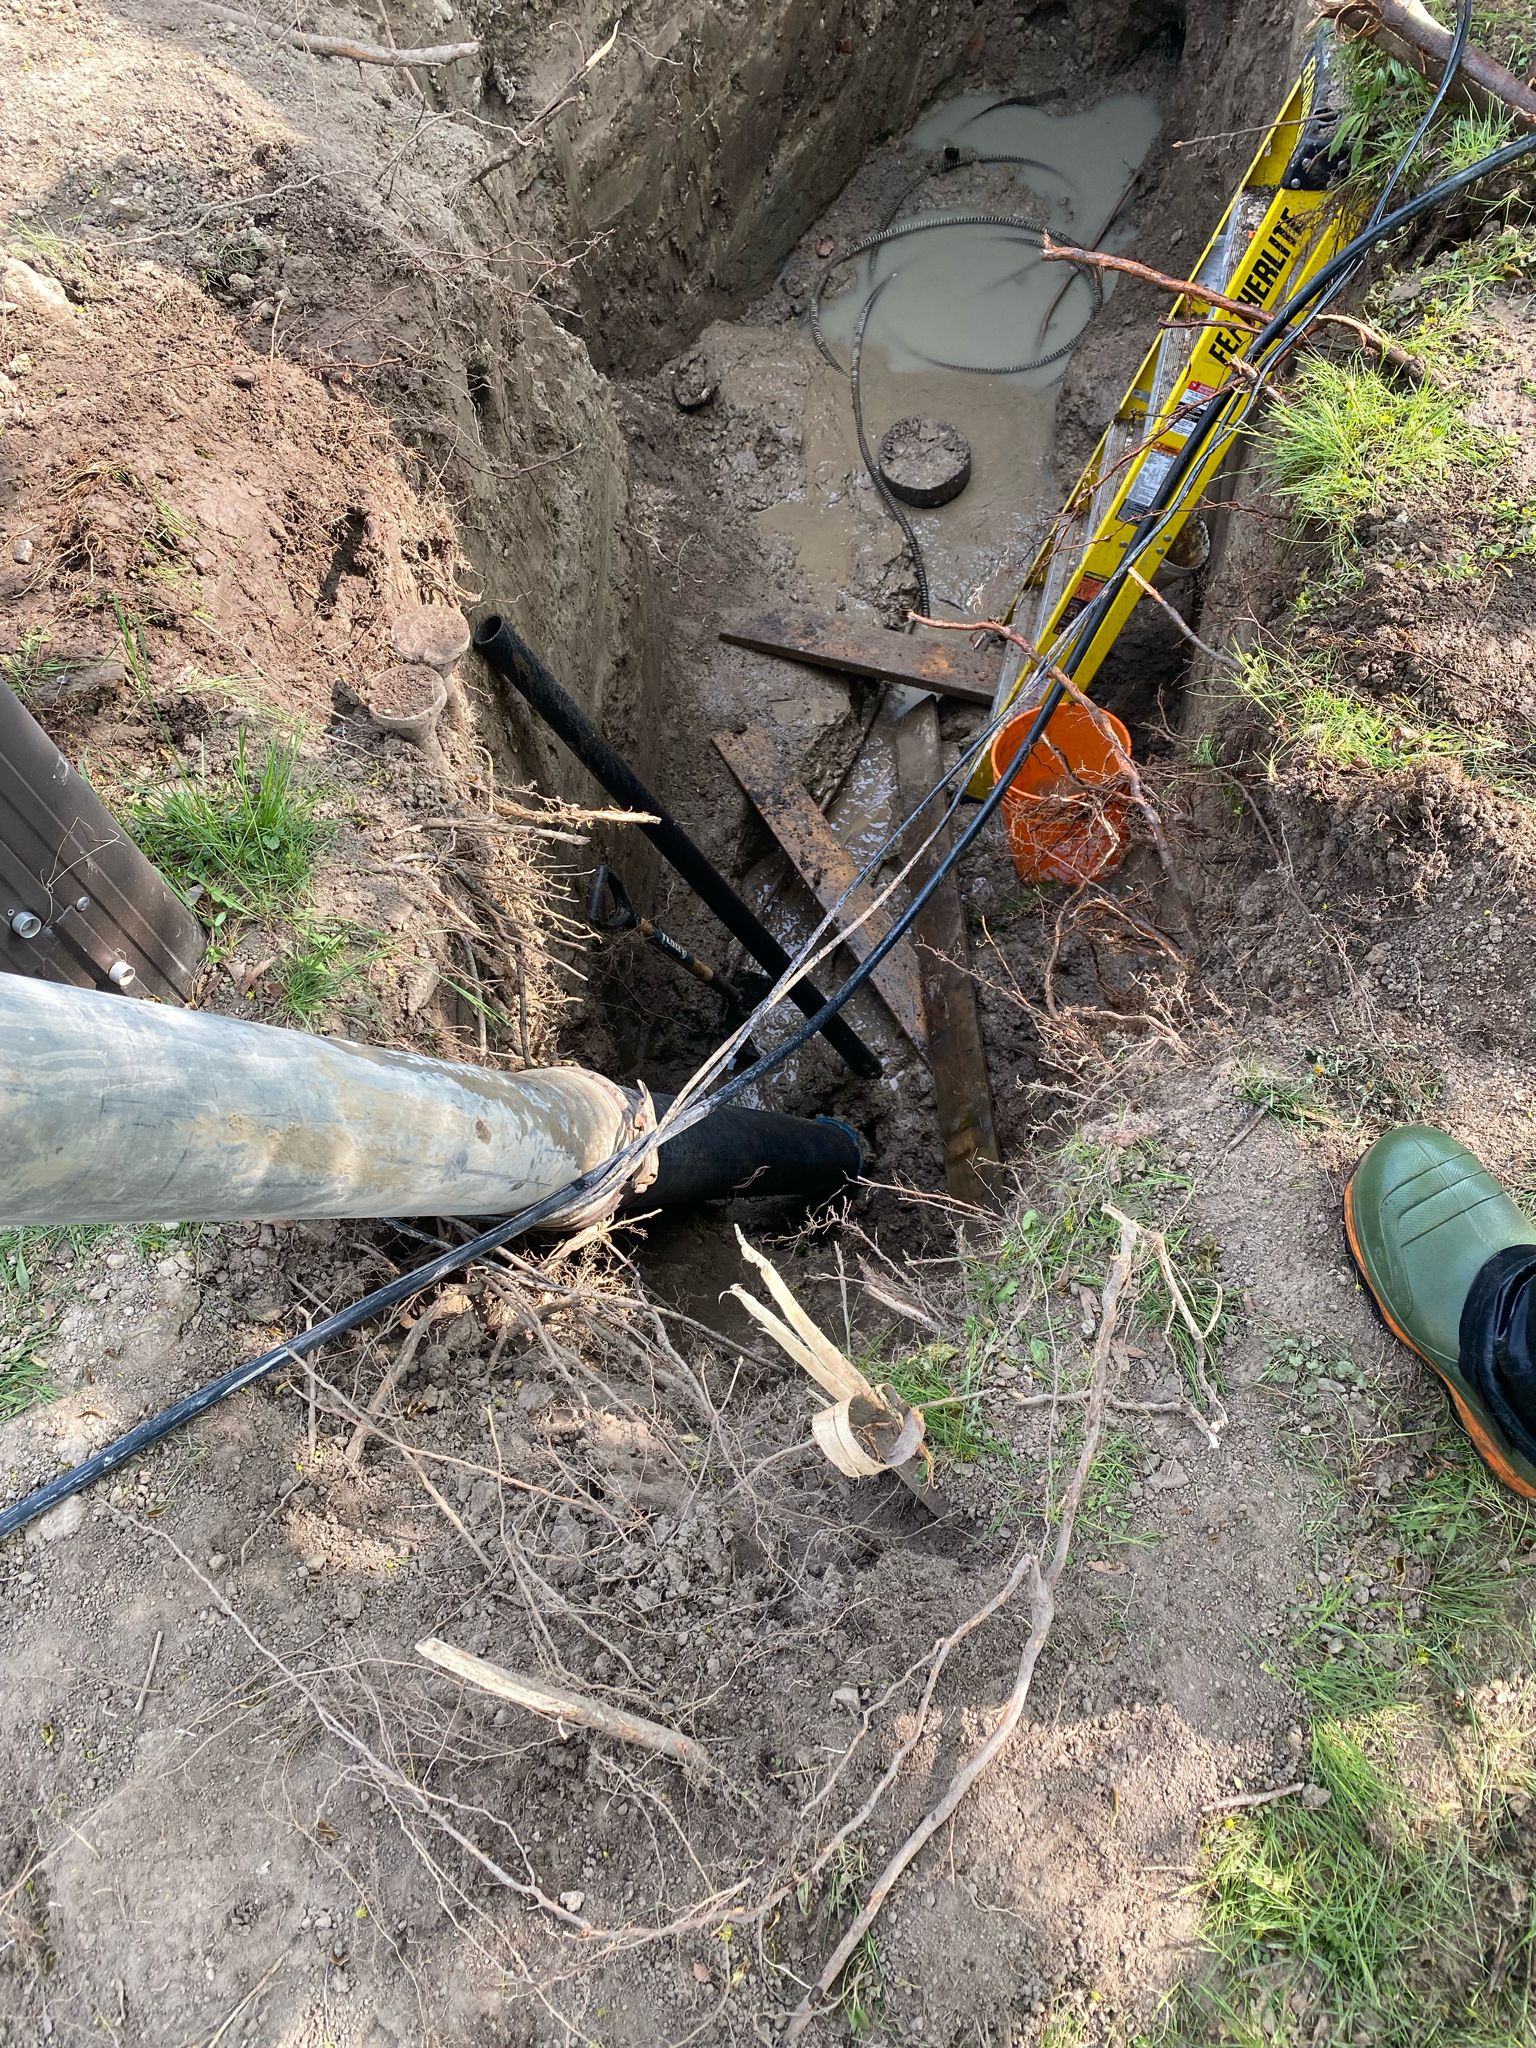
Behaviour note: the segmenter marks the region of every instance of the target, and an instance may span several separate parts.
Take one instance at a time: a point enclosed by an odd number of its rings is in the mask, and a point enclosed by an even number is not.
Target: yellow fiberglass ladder
[[[1027,636],[1042,655],[1058,663],[1074,643],[1074,625],[1114,573],[1207,402],[1235,376],[1255,330],[1196,299],[1181,296],[1148,353],[1011,604],[1005,619],[1031,618]],[[1326,28],[1314,38],[1300,75],[1213,235],[1191,280],[1264,312],[1273,309],[1326,263],[1348,236],[1351,221],[1334,190],[1341,170],[1333,149],[1339,118],[1328,69],[1331,40]],[[1216,433],[1184,482],[1177,503],[1141,556],[1141,573],[1149,580],[1176,544],[1231,447],[1236,427]],[[1085,690],[1143,593],[1129,577],[1074,664],[1074,681]],[[994,717],[1014,702],[1036,665],[1023,649],[1010,645],[993,705]],[[984,796],[995,778],[985,763],[970,784],[971,795]]]

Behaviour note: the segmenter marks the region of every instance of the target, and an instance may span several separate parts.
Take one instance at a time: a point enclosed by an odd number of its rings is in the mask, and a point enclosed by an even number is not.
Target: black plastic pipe
[[[865,1153],[858,1133],[843,1120],[827,1117],[810,1118],[724,1106],[662,1143],[657,1154],[657,1177],[650,1187],[625,1202],[629,1208],[670,1207],[733,1198],[815,1202],[828,1199],[861,1174]],[[670,1107],[670,1097],[656,1097],[658,1111]]]
[[[515,689],[620,806],[656,816],[659,823],[639,827],[680,876],[765,970],[777,978],[792,965],[790,955],[584,714],[543,663],[497,614],[490,614],[474,630],[474,647],[503,680]],[[881,1061],[841,1016],[833,1013],[820,1028],[854,1074],[866,1079],[881,1077]],[[827,999],[803,977],[788,991],[790,999],[809,1017],[825,1009]]]

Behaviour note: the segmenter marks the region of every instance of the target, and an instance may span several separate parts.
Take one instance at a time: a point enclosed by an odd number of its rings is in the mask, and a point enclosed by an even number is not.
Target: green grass
[[[1315,1086],[1311,1076],[1298,1080],[1264,1071],[1251,1061],[1246,1061],[1236,1070],[1235,1087],[1239,1100],[1294,1129],[1309,1124],[1331,1124],[1337,1120],[1317,1103]]]
[[[1108,1427],[1103,1430],[1082,1500],[1076,1535],[1080,1550],[1102,1550],[1128,1545],[1143,1545],[1156,1541],[1154,1536],[1133,1534],[1134,1509],[1130,1491],[1143,1461],[1143,1448],[1136,1438],[1123,1430]],[[1071,1444],[1072,1456],[1078,1455],[1079,1443]]]
[[[258,763],[249,757],[243,728],[232,765],[222,773],[211,772],[204,760],[195,773],[183,769],[171,786],[138,799],[131,814],[131,828],[147,856],[184,892],[197,885],[224,915],[281,915],[301,905],[308,892],[316,861],[331,832],[318,813],[316,797],[297,778],[297,747],[267,744]]]
[[[294,926],[295,943],[273,969],[284,1010],[302,1025],[313,1026],[332,1010],[377,954],[377,948],[363,946],[358,928],[346,921],[299,918]]]
[[[834,1998],[852,2039],[862,2039],[881,2023],[883,1997],[883,1967],[875,1934],[872,1929],[857,1946],[838,1981]],[[839,1933],[858,1915],[869,1873],[866,1851],[852,1842],[839,1846],[830,1864],[820,1902],[822,1917]],[[802,1917],[810,1915],[814,1896],[807,1882],[802,1881],[795,1893]]]
[[[1248,648],[1240,656],[1239,687],[1265,712],[1275,730],[1275,762],[1292,755],[1340,769],[1368,769],[1382,775],[1396,775],[1433,761],[1452,766],[1499,794],[1526,803],[1536,801],[1536,774],[1523,754],[1497,734],[1481,728],[1464,728],[1424,721],[1414,705],[1401,697],[1380,702],[1353,695],[1342,684],[1333,655],[1280,646]]]
[[[1316,355],[1303,362],[1266,428],[1257,435],[1275,491],[1320,534],[1335,573],[1343,573],[1356,556],[1356,524],[1362,517],[1426,502],[1457,468],[1487,452],[1490,444],[1469,425],[1462,402],[1435,383],[1393,382],[1374,369]]]
[[[1250,1060],[1238,1066],[1234,1084],[1237,1098],[1289,1127],[1324,1126],[1340,1129],[1424,1121],[1440,1098],[1442,1077],[1417,1055],[1386,1043],[1372,1046],[1308,1046],[1302,1049],[1307,1071],[1299,1077],[1269,1073]]]
[[[45,1365],[35,1347],[41,1332],[35,1331],[11,1338],[0,1338],[0,1422],[11,1420],[33,1406],[52,1398],[56,1390]]]
[[[1339,131],[1339,143],[1349,151],[1351,175],[1362,193],[1373,199],[1408,146],[1432,96],[1432,87],[1418,72],[1381,52],[1366,36],[1339,37],[1334,63],[1345,88],[1346,110]],[[1404,198],[1431,182],[1450,175],[1492,152],[1514,135],[1511,116],[1462,110],[1452,102],[1443,109],[1410,163],[1399,195]],[[1522,74],[1530,68],[1530,16],[1520,0],[1506,12],[1494,6],[1475,10],[1472,39]],[[1432,4],[1430,11],[1449,27],[1455,10]]]
[[[927,1444],[965,1462],[1003,1453],[1006,1448],[977,1412],[982,1390],[974,1380],[974,1363],[959,1345],[937,1341],[903,1356],[872,1361],[874,1372],[895,1388],[905,1402],[924,1409]]]
[[[971,1273],[973,1312],[966,1334],[987,1339],[1007,1330],[1018,1362],[1038,1370],[1066,1343],[1081,1345],[1078,1304],[1069,1295],[1073,1284],[1098,1296],[1119,1241],[1119,1227],[1105,1211],[1107,1203],[1137,1221],[1163,1230],[1174,1274],[1213,1352],[1226,1340],[1226,1305],[1215,1277],[1217,1246],[1196,1234],[1178,1214],[1193,1186],[1155,1143],[1103,1144],[1074,1139],[1057,1155],[1051,1180],[1041,1191],[1040,1204],[1016,1211],[986,1259],[976,1262]],[[1121,1309],[1127,1332],[1165,1341],[1187,1373],[1192,1370],[1197,1346],[1177,1314],[1167,1282],[1154,1259],[1139,1266]]]
[[[182,675],[177,686],[182,693],[215,698],[234,706],[249,717],[262,720],[279,729],[290,743],[296,744],[302,739],[305,728],[302,719],[278,704],[255,682],[244,676],[228,673],[210,674],[192,667]]]
[[[0,656],[0,676],[19,699],[25,702],[31,692],[47,684],[63,673],[67,664],[49,655],[51,636],[43,629],[35,628],[23,633],[13,651]]]
[[[1399,1760],[1398,1742],[1414,1734],[1412,1719],[1392,1710],[1315,1722],[1307,1762],[1308,1780],[1329,1795],[1316,1809],[1295,1797],[1217,1823],[1207,1852],[1205,1941],[1217,1960],[1216,1979],[1183,2003],[1204,2016],[1205,2026],[1180,2037],[1299,2048],[1325,2037],[1336,2042],[1370,2042],[1373,2048],[1509,2048],[1531,2038],[1529,1908],[1500,1911],[1499,1891],[1520,1879],[1488,1840],[1499,1806],[1497,1794],[1451,1812],[1410,1789]],[[1499,1935],[1516,1937],[1497,1988],[1489,1964]]]
[[[12,221],[4,245],[7,252],[34,268],[52,275],[62,284],[82,295],[95,283],[94,274],[83,243],[51,230],[20,221]]]
[[[1533,2038],[1536,1931],[1527,1812],[1536,1781],[1536,1645],[1528,1589],[1536,1513],[1493,1481],[1452,1426],[1429,1435],[1414,1423],[1441,1408],[1433,1389],[1384,1393],[1380,1367],[1360,1365],[1333,1343],[1295,1332],[1277,1338],[1264,1374],[1272,1389],[1290,1392],[1313,1433],[1318,1565],[1297,1606],[1291,1643],[1268,1667],[1294,1686],[1311,1727],[1298,1776],[1328,1796],[1290,1797],[1209,1823],[1200,1883],[1207,1968],[1179,1993],[1148,2047],[1310,2048],[1318,2039],[1370,2048],[1515,2048]]]

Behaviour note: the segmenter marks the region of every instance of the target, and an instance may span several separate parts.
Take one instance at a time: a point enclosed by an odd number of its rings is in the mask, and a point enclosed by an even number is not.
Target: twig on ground
[[[898,1878],[960,1805],[968,1791],[1007,1744],[1022,1715],[1038,1660],[1055,1616],[1055,1592],[1068,1557],[1075,1521],[1097,1452],[1106,1408],[1113,1340],[1121,1295],[1133,1269],[1140,1226],[1121,1216],[1119,1247],[1108,1273],[1102,1295],[1100,1324],[1092,1356],[1092,1377],[1080,1456],[1061,1506],[1054,1550],[1043,1573],[1035,1556],[1024,1557],[1009,1583],[1030,1582],[1030,1626],[1013,1686],[992,1731],[954,1775],[946,1792],[897,1848],[815,1982],[791,2015],[785,2040],[798,2040],[816,2014],[818,2001],[833,1987],[849,1959],[863,1943]]]
[[[666,1755],[692,1772],[703,1776],[711,1769],[708,1754],[695,1739],[646,1718],[508,1670],[434,1637],[416,1643],[417,1654],[462,1681],[540,1715]]]
[[[1224,1298],[1220,1289],[1208,1322],[1203,1328],[1195,1315],[1184,1288],[1177,1275],[1163,1233],[1144,1225],[1136,1225],[1154,1253],[1171,1300],[1165,1336],[1175,1320],[1182,1322],[1193,1340],[1195,1349],[1193,1372],[1199,1390],[1207,1405],[1208,1413],[1205,1425],[1214,1438],[1229,1423],[1225,1408],[1209,1376],[1207,1368],[1209,1340],[1221,1315]],[[1131,1220],[1107,1203],[1105,1212],[1124,1227]]]
[[[1207,1803],[1202,1808],[1203,1814],[1210,1814],[1259,1807],[1306,1791],[1305,1781],[1298,1780],[1268,1790],[1243,1793]]]
[[[301,1476],[292,1481],[260,1518],[242,1543],[238,1555],[238,1561],[242,1566],[255,1539],[287,1502],[307,1481]]]
[[[480,54],[481,44],[477,41],[403,50],[358,42],[349,38],[321,36],[290,28],[281,28],[249,12],[222,7],[204,0],[204,11],[215,18],[232,23],[319,58],[338,58],[368,64],[399,68],[439,66],[472,58]]]
[[[163,1643],[163,1631],[157,1630],[144,1674],[132,1711],[136,1718],[141,1715],[155,1674]]]
[[[116,1521],[164,1544],[257,1653],[304,1702],[330,1736],[402,1804],[429,1820],[494,1882],[564,1926],[587,1936],[594,1931],[585,1919],[548,1897],[536,1883],[518,1880],[449,1819],[443,1808],[450,1803],[432,1794],[372,1749],[283,1658],[273,1651],[167,1531],[108,1504],[108,1511]]]
[[[262,1993],[286,1960],[285,1955],[279,1954],[252,1987],[237,2002],[209,2038],[204,2048],[217,2048],[235,2022]]]
[[[372,1420],[381,1415],[388,1400],[413,1365],[417,1352],[440,1310],[450,1302],[455,1313],[461,1312],[466,1300],[461,1290],[454,1290],[452,1294],[442,1297],[422,1309],[369,1403],[365,1415],[357,1423],[344,1453],[344,1464],[356,1470],[364,1446],[372,1432]]]
[[[514,141],[511,146],[494,154],[470,173],[465,186],[477,184],[512,161],[530,147],[537,132],[561,110],[575,101],[577,89],[585,79],[611,52],[618,38],[620,22],[616,21],[607,38],[586,58],[578,69],[536,114],[522,131],[512,130]]]

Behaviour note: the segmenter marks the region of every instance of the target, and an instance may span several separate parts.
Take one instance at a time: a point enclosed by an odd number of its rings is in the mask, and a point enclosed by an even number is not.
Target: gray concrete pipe
[[[616,1084],[577,1068],[500,1073],[12,975],[0,975],[0,1225],[505,1214],[551,1196],[619,1149],[633,1129],[633,1098]]]

